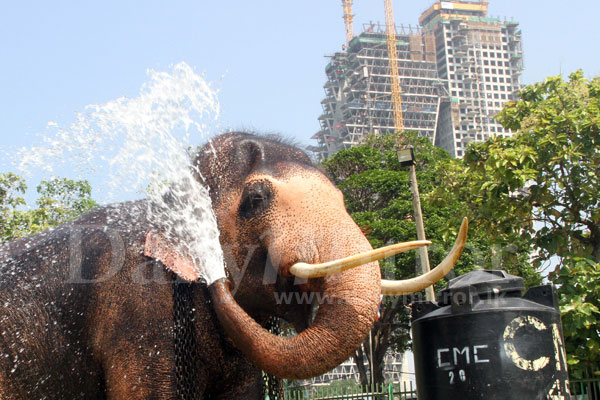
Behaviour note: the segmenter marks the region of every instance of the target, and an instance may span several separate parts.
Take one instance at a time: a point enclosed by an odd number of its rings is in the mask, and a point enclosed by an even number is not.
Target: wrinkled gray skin
[[[244,134],[228,134],[216,138],[200,152],[195,161],[210,191],[225,253],[230,288],[234,289],[235,302],[223,303],[228,294],[225,285],[210,291],[203,282],[192,283],[194,367],[187,371],[198,388],[198,399],[259,399],[262,394],[261,367],[278,376],[297,378],[320,374],[343,361],[360,344],[375,319],[380,294],[378,265],[374,263],[325,278],[297,282],[287,271],[295,261],[322,262],[370,249],[369,244],[344,209],[342,196],[299,150],[275,141]],[[176,399],[173,280],[177,280],[177,268],[142,254],[147,232],[158,229],[145,219],[146,200],[97,208],[72,223],[47,232],[7,244],[0,251],[0,399]],[[311,304],[277,301],[277,295],[315,291],[332,299],[331,304],[323,304],[310,324]],[[286,318],[302,333],[290,340],[266,335],[262,328],[271,316]]]

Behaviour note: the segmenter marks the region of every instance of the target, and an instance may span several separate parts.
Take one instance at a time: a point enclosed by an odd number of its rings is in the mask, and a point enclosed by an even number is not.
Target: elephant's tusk
[[[399,281],[385,280],[381,282],[383,295],[400,295],[413,293],[424,289],[442,279],[454,266],[461,254],[467,239],[468,225],[468,221],[465,216],[462,223],[455,243],[450,252],[436,268],[420,276],[413,278]]]
[[[355,255],[332,261],[318,264],[296,263],[289,268],[290,273],[298,277],[309,278],[323,277],[334,273],[338,273],[343,271],[349,269],[397,254],[421,247],[426,246],[432,243],[426,240],[419,241],[415,241],[400,243],[380,248]]]

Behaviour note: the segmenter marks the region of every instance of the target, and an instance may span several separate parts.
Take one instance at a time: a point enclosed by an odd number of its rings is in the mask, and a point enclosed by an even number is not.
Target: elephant
[[[459,256],[467,234],[464,223],[455,246],[442,264],[425,275],[405,282],[382,281],[377,259],[393,253],[384,249],[377,254],[345,209],[343,196],[302,150],[277,138],[235,131],[212,138],[193,158],[194,183],[208,187],[224,256],[226,276],[211,283],[201,280],[189,256],[179,250],[145,211],[151,206],[149,198],[98,207],[71,222],[51,230],[6,244],[0,250],[0,399],[241,399],[264,398],[263,371],[280,378],[299,379],[319,375],[342,363],[360,344],[375,322],[382,293],[395,294],[421,290],[446,274]],[[291,337],[276,336],[266,329],[273,317],[288,321],[299,334]],[[429,242],[403,244],[403,250],[419,247]]]

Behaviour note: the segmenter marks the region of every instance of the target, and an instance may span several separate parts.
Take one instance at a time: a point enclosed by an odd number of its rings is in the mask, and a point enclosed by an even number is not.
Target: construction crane
[[[346,33],[346,47],[348,48],[351,41],[353,37],[353,23],[352,4],[352,0],[342,0],[342,4],[344,12],[344,18]]]
[[[401,89],[400,86],[397,59],[398,59],[396,43],[396,33],[393,12],[393,7],[392,0],[384,0],[385,6],[386,33],[387,35],[387,44],[389,63],[389,69],[392,92],[392,101],[394,121],[394,127],[397,133],[404,131],[404,127],[402,111]]]

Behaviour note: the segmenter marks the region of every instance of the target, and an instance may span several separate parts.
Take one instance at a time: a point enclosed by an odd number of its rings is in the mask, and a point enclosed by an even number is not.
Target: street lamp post
[[[398,151],[398,159],[402,167],[409,166],[409,174],[415,219],[418,240],[426,240],[420,201],[416,172],[414,152],[412,146]],[[421,271],[423,274],[427,273],[430,269],[427,247],[421,247],[419,250],[419,255],[421,267]],[[433,286],[430,286],[425,289],[426,295],[426,300],[430,301],[434,301],[435,297],[434,293]]]

